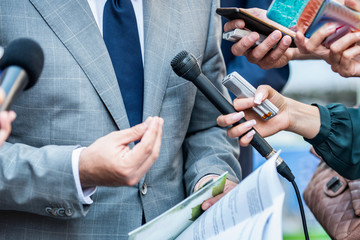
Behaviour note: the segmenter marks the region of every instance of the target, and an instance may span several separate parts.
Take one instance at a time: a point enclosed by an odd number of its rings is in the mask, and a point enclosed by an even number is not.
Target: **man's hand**
[[[80,180],[82,187],[103,186],[129,186],[137,184],[139,181],[151,167],[158,157],[160,150],[163,123],[163,119],[156,117],[150,117],[143,123],[137,125],[129,129],[117,131],[111,133],[99,139],[81,152],[79,163],[79,168]],[[140,140],[131,150],[128,144]]]
[[[232,138],[242,136],[239,141],[241,146],[248,146],[253,138],[256,131],[250,130],[253,126],[261,136],[266,137],[274,134],[280,131],[285,130],[290,131],[311,139],[317,135],[320,129],[320,114],[317,107],[305,104],[283,96],[271,87],[267,85],[262,85],[257,88],[254,98],[238,98],[234,100],[234,108],[241,112],[222,115],[217,118],[217,124],[222,127],[229,127],[227,131],[227,135]],[[259,115],[254,112],[251,108],[262,103],[266,99],[270,100],[279,110],[278,114],[269,120],[263,120]],[[241,111],[245,112],[246,122],[234,126],[230,126],[241,119],[244,115]]]
[[[202,206],[202,210],[206,211],[209,208],[214,204],[232,189],[237,185],[237,184],[229,180],[226,180],[224,189],[223,193],[222,193],[203,202],[201,208]],[[207,182],[212,179],[216,179],[217,177],[218,176],[210,175],[212,176],[207,176],[201,179],[196,185],[194,191],[196,191]]]

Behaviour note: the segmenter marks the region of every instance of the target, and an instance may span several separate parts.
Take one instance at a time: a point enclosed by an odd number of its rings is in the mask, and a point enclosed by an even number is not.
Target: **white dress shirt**
[[[90,204],[94,201],[89,197],[95,192],[96,188],[90,188],[82,189],[80,181],[79,172],[79,159],[81,151],[85,148],[79,148],[74,150],[72,154],[72,168],[78,194],[80,201],[84,204]],[[137,25],[143,62],[144,62],[144,39],[143,8],[143,4],[142,0],[131,0],[134,8],[135,16],[136,14]],[[101,33],[103,36],[103,12],[105,4],[107,0],[88,0],[90,7],[96,22]]]

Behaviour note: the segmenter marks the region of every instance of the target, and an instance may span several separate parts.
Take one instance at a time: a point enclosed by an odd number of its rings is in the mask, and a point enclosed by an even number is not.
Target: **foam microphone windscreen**
[[[37,81],[42,71],[44,63],[44,55],[42,50],[39,44],[33,40],[26,38],[18,38],[20,39],[13,40],[6,48],[3,56],[0,61],[0,68],[3,70],[10,66],[17,66],[24,69],[28,75],[29,81],[24,90],[31,88]]]

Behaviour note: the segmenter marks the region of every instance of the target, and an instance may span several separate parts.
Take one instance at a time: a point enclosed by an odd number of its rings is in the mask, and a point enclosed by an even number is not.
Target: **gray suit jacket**
[[[45,66],[39,82],[31,89],[25,92],[14,102],[13,109],[19,114],[13,125],[12,135],[2,147],[0,153],[0,239],[126,239],[128,232],[141,225],[143,212],[147,221],[152,219],[180,201],[191,192],[196,182],[206,174],[229,171],[229,178],[234,181],[241,178],[241,170],[237,161],[238,153],[237,139],[228,139],[225,130],[216,126],[216,117],[220,114],[197,89],[192,83],[176,76],[170,66],[171,59],[182,50],[190,51],[198,58],[204,72],[218,88],[225,92],[219,81],[224,75],[225,70],[219,46],[221,30],[220,18],[214,13],[219,1],[202,0],[172,1],[164,0],[144,1],[145,58],[144,63],[144,118],[157,115],[165,119],[160,156],[146,176],[134,187],[99,187],[93,197],[94,203],[90,206],[84,206],[79,202],[71,166],[72,151],[80,146],[87,146],[97,139],[113,131],[129,128],[129,124],[117,81],[107,50],[86,0],[1,0],[0,5],[0,44],[4,46],[18,37],[29,37],[39,42],[45,53]],[[147,186],[147,194],[140,193],[145,182]]]

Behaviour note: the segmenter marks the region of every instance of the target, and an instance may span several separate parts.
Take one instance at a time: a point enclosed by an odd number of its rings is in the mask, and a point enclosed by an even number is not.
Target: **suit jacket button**
[[[145,182],[144,182],[142,186],[141,191],[142,195],[146,195],[147,193],[147,186]]]
[[[69,208],[65,209],[65,215],[69,217],[73,215],[73,213],[74,213],[72,208]]]
[[[52,208],[50,207],[46,207],[45,210],[48,214],[52,214]]]
[[[56,211],[58,216],[65,216],[65,209],[64,208],[60,208]]]
[[[58,216],[57,212],[58,208],[52,208],[51,213],[53,216]]]

